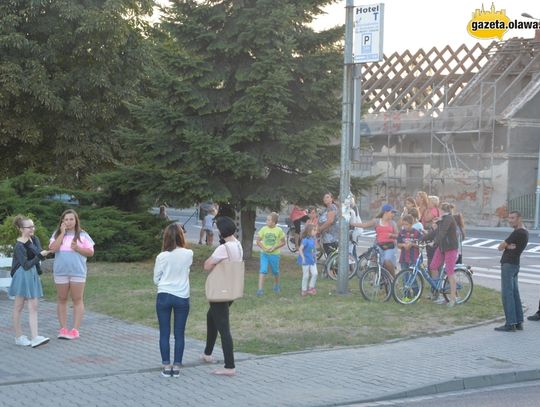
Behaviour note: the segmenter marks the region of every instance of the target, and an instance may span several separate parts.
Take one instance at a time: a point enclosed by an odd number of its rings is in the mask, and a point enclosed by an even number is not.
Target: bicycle
[[[408,305],[417,302],[422,295],[424,287],[424,281],[428,282],[434,294],[442,294],[448,303],[450,296],[450,284],[445,270],[444,269],[438,279],[433,279],[430,275],[428,270],[423,263],[423,250],[427,244],[419,242],[420,253],[414,267],[407,269],[401,270],[396,276],[393,283],[393,295],[395,300],[401,304]],[[457,264],[454,270],[454,274],[456,281],[456,304],[462,304],[468,301],[472,294],[474,286],[472,278],[472,272],[471,267],[463,264]]]
[[[359,255],[357,255],[357,250],[358,244],[353,238],[352,240],[352,233],[350,241],[352,249],[349,255],[349,273],[348,278],[352,279],[356,274],[360,279],[364,273],[371,267],[376,267],[377,263],[377,256],[376,245],[369,247],[366,251]],[[324,265],[325,269],[324,272],[334,280],[337,280],[338,258],[338,250],[334,250],[330,255]],[[352,267],[354,260],[355,268]]]
[[[324,265],[323,272],[326,276],[335,281],[338,277],[339,250],[335,249],[327,258]],[[356,242],[350,240],[351,244],[353,245],[352,252],[348,256],[348,279],[352,279],[357,273],[358,265],[358,260],[356,254]]]
[[[392,275],[383,265],[381,259],[381,249],[376,243],[364,253],[366,261],[366,269],[359,275],[360,281],[359,283],[361,295],[368,301],[373,302],[387,302],[392,295],[393,280]]]
[[[296,246],[295,234],[293,222],[288,218],[287,217],[286,222],[288,229],[286,235],[286,243],[289,250],[293,253],[295,253],[298,249]]]

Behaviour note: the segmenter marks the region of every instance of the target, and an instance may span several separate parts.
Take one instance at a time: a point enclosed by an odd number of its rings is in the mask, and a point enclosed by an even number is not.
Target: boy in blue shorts
[[[273,290],[276,293],[280,293],[279,261],[280,259],[280,248],[285,245],[285,234],[281,228],[277,227],[278,218],[278,214],[273,212],[268,215],[266,221],[266,225],[258,232],[256,243],[261,249],[260,256],[260,268],[259,281],[257,294],[260,298],[264,293],[263,288],[265,277],[268,272],[268,268],[270,267],[275,280]]]

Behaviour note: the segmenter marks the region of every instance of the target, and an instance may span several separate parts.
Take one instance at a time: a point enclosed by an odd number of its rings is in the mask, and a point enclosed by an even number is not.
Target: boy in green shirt
[[[280,257],[280,248],[285,245],[285,234],[281,228],[276,226],[278,221],[278,214],[273,212],[268,215],[266,221],[266,225],[258,232],[256,243],[261,249],[260,256],[260,268],[259,281],[257,294],[260,298],[264,293],[263,288],[265,276],[268,272],[268,267],[270,266],[275,282],[272,290],[276,293],[280,293],[279,263]]]

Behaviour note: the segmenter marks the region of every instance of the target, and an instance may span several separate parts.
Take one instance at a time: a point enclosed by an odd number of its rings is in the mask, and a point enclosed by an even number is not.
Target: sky
[[[494,39],[477,39],[468,34],[466,27],[475,9],[481,9],[483,3],[484,9],[489,10],[493,2],[496,10],[505,9],[508,17],[512,20],[516,19],[526,21],[520,14],[526,12],[540,19],[540,2],[528,0],[500,0],[496,1],[458,0],[447,1],[433,0],[385,0],[379,2],[384,4],[384,32],[383,51],[387,55],[397,51],[401,52],[407,49],[415,51],[421,48],[430,49],[434,46],[441,48],[447,45],[451,45],[453,49],[462,44],[473,45],[478,42],[487,44]],[[324,10],[328,13],[318,21],[318,26],[323,28],[345,23],[345,7],[346,1],[342,0]],[[530,38],[534,36],[534,30],[510,30],[503,36],[504,40],[514,37]],[[377,4],[368,0],[357,2],[362,5]]]
[[[478,42],[487,44],[494,39],[477,39],[468,34],[466,27],[475,9],[490,9],[493,2],[496,10],[506,9],[506,15],[512,20],[527,21],[520,14],[526,12],[540,19],[540,2],[529,0],[500,0],[494,1],[462,0],[383,0],[385,10],[384,15],[384,31],[383,52],[388,55],[394,52],[402,52],[408,49],[413,52],[421,48],[428,49],[434,47],[441,48],[446,45],[450,45],[455,48],[464,43],[471,46]],[[345,0],[340,0],[325,9],[327,14],[320,17],[314,24],[315,29],[322,29],[345,23]],[[503,36],[505,40],[512,37],[533,38],[534,30],[510,30]],[[357,4],[362,5],[376,4],[376,1],[362,1],[356,0]],[[158,0],[158,3],[166,4],[168,0]]]

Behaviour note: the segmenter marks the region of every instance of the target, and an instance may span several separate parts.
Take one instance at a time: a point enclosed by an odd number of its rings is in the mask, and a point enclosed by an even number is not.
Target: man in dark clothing
[[[506,324],[495,328],[496,331],[511,332],[518,330],[523,330],[523,312],[518,285],[518,276],[520,264],[520,255],[526,247],[528,243],[528,232],[523,226],[520,213],[516,211],[511,211],[508,216],[508,222],[515,230],[499,245],[498,250],[503,252],[501,259],[501,292],[502,302],[506,320]]]
[[[539,307],[538,311],[534,314],[530,316],[527,317],[528,320],[533,321],[540,321],[540,304],[539,302]]]

